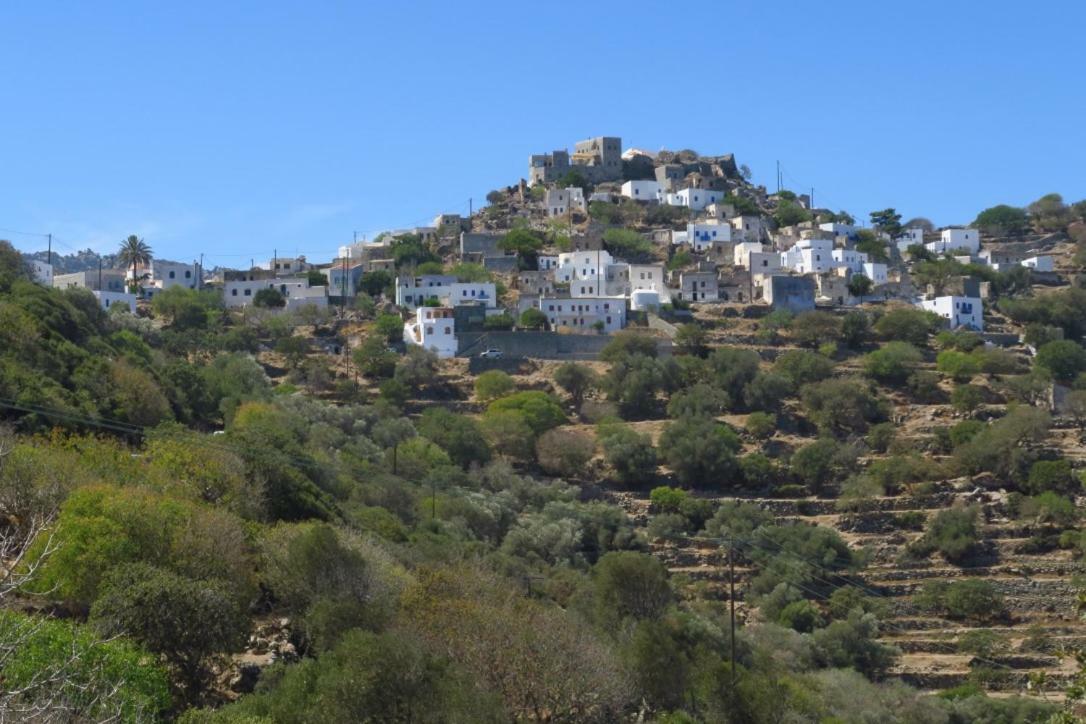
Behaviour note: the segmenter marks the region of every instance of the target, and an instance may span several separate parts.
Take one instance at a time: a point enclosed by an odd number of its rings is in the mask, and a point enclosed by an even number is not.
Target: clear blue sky
[[[816,188],[816,202],[862,215],[887,206],[943,224],[968,222],[980,208],[1002,202],[1022,204],[1058,190],[1069,200],[1086,197],[1086,100],[1081,81],[1086,64],[1086,2],[731,2],[673,3],[535,2],[466,3],[360,2],[39,2],[6,3],[0,14],[0,232],[23,249],[44,248],[44,240],[9,231],[54,232],[61,252],[77,247],[110,252],[127,233],[142,234],[160,256],[230,265],[298,250],[318,260],[358,233],[425,223],[438,212],[467,211],[467,200],[524,177],[529,153],[564,147],[591,135],[621,135],[625,146],[691,148],[709,154],[732,152],[754,170],[754,181],[773,186],[778,158],[793,189]]]

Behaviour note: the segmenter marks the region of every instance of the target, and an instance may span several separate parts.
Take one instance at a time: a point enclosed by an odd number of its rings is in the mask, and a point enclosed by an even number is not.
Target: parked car
[[[479,358],[490,359],[500,359],[504,356],[502,350],[495,348],[489,348],[479,354]]]

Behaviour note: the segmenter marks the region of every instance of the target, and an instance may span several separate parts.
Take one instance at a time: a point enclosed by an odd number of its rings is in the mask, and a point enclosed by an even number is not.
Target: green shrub
[[[1065,459],[1045,460],[1035,462],[1030,468],[1027,482],[1024,486],[1025,491],[1032,494],[1038,494],[1050,491],[1055,492],[1067,492],[1075,488],[1075,481],[1072,474],[1070,461]]]
[[[776,416],[769,413],[757,411],[749,414],[745,424],[745,428],[750,435],[757,439],[766,439],[772,436],[776,429],[777,423]]]
[[[974,553],[979,537],[977,525],[978,510],[975,506],[966,508],[952,508],[940,511],[930,520],[927,531],[921,540],[914,544],[916,553],[923,554],[938,551],[951,563],[962,563]]]
[[[1005,614],[1005,605],[1003,597],[991,582],[973,578],[953,582],[941,581],[933,581],[926,583],[915,597],[915,602],[921,609],[941,614],[952,619],[986,622],[1000,619]]]
[[[686,491],[668,486],[660,486],[653,489],[650,494],[650,501],[653,509],[659,512],[677,513],[689,496]]]

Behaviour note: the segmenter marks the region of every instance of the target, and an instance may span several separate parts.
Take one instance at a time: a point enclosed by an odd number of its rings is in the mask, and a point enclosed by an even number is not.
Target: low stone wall
[[[562,360],[596,360],[599,353],[613,338],[609,335],[585,334],[562,334],[545,331],[493,331],[476,333],[465,333],[458,335],[459,343],[458,357],[477,357],[480,352],[490,348],[500,349],[505,358],[523,357],[528,358]],[[671,343],[661,341],[658,345],[660,355],[670,354]]]

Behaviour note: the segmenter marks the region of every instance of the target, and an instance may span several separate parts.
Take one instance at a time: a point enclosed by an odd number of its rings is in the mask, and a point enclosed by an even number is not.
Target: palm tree
[[[152,248],[142,240],[133,234],[122,241],[118,256],[118,260],[126,267],[131,266],[133,285],[137,284],[137,270],[139,266],[150,264],[152,256]]]

